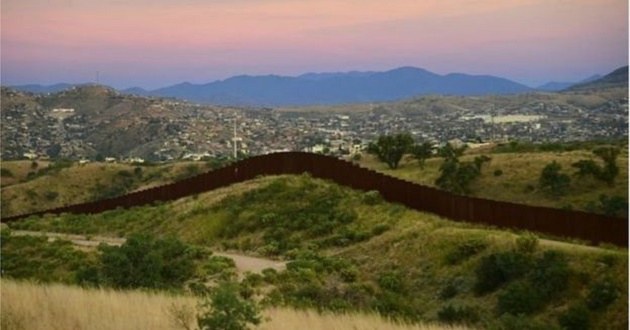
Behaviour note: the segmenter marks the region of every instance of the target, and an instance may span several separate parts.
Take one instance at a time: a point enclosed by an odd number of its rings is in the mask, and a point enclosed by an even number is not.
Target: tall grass
[[[58,284],[43,285],[31,283],[2,280],[0,284],[0,328],[4,330],[55,330],[84,329],[99,330],[150,329],[154,330],[167,329],[196,329],[195,317],[197,302],[193,297],[136,291],[119,291],[108,289],[86,289]],[[455,329],[465,329],[460,327],[444,327],[437,325],[413,325],[395,324],[375,315],[347,314],[343,315],[331,314],[322,315],[311,311],[296,311],[289,309],[274,309],[265,310],[266,321],[259,326],[259,330],[274,329],[336,330],[349,329],[420,330]]]

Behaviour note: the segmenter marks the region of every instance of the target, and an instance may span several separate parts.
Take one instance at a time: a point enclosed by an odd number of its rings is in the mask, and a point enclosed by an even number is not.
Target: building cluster
[[[26,109],[26,105],[15,104],[2,110],[2,160],[44,157],[67,157],[76,159],[144,161],[201,160],[212,158],[227,158],[244,155],[256,155],[284,151],[302,151],[340,155],[358,154],[380,135],[404,132],[410,132],[417,141],[431,141],[437,144],[456,139],[469,143],[479,143],[515,140],[555,142],[625,137],[628,133],[628,99],[620,99],[592,108],[580,108],[563,104],[535,102],[509,108],[451,109],[447,111],[414,111],[412,103],[395,103],[372,106],[369,110],[343,113],[327,112],[289,112],[266,108],[249,109],[200,105],[168,100],[153,101],[136,116],[106,114],[87,114],[76,108],[46,108],[40,105]]]

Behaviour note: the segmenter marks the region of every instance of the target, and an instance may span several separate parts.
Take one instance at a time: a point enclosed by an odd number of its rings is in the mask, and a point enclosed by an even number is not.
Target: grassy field
[[[514,321],[500,311],[501,301],[514,294],[516,301],[530,301],[512,291],[524,286],[546,298],[538,301],[519,322],[534,328],[558,328],[558,321],[574,304],[586,304],[598,292],[600,283],[610,283],[613,287],[605,290],[615,293],[603,308],[595,307],[589,313],[594,329],[606,325],[613,330],[627,328],[628,253],[626,249],[587,246],[570,242],[535,239],[539,246],[525,251],[518,242],[528,235],[452,221],[385,202],[374,192],[359,192],[305,175],[266,177],[168,203],[125,210],[117,210],[95,215],[69,215],[28,219],[11,224],[10,228],[96,235],[124,236],[136,232],[146,232],[161,236],[175,236],[187,243],[288,260],[287,271],[278,273],[270,272],[255,280],[252,289],[267,293],[272,304],[349,311],[379,311],[385,315],[422,322],[450,322],[484,328],[498,327]],[[503,275],[486,268],[491,261],[498,259],[509,265],[508,269],[520,269],[517,274]],[[485,271],[499,282],[490,291],[478,292],[476,287]],[[545,283],[559,283],[552,293],[545,293]]]
[[[624,148],[616,161],[620,172],[613,186],[595,180],[591,178],[579,179],[573,175],[577,170],[570,165],[582,159],[592,159],[602,163],[594,157],[590,151],[582,150],[563,152],[491,153],[483,153],[493,159],[488,163],[484,164],[480,178],[471,185],[473,195],[478,197],[530,205],[560,208],[569,208],[577,210],[586,210],[589,202],[597,201],[601,194],[623,196],[627,201],[628,195],[628,149]],[[382,172],[392,176],[430,186],[435,186],[434,182],[439,176],[439,169],[443,161],[441,158],[433,158],[426,161],[425,169],[421,169],[417,161],[409,156],[403,159],[399,168],[394,170],[389,169],[386,164],[378,161],[374,156],[364,155],[358,163],[361,166]],[[538,189],[538,180],[543,167],[555,160],[562,166],[562,172],[570,175],[572,180],[571,186],[567,194],[558,198],[552,198]],[[462,157],[460,161],[471,161],[478,154],[471,150],[470,154]],[[495,175],[496,171],[501,171],[501,175]]]
[[[0,295],[1,299],[0,324],[3,330],[52,330],[83,329],[98,330],[151,329],[155,330],[192,329],[197,328],[195,320],[197,301],[194,297],[137,291],[118,291],[103,289],[85,289],[57,284],[43,285],[2,280]],[[392,323],[376,315],[348,314],[339,315],[329,314],[319,314],[315,312],[273,308],[265,311],[264,315],[267,320],[255,329],[279,329],[333,330],[358,329],[408,330],[466,329],[463,327],[456,327],[432,325],[405,325]]]
[[[2,203],[2,216],[8,216],[39,211],[67,205],[114,197],[137,190],[144,189],[177,181],[189,176],[201,173],[210,169],[207,163],[199,162],[183,162],[154,166],[140,166],[128,164],[108,163],[90,163],[83,165],[70,163],[65,167],[61,166],[55,170],[49,170],[49,165],[54,165],[54,163],[36,161],[36,168],[31,161],[4,161],[1,169],[11,172],[12,176],[2,176],[2,187],[0,191]]]

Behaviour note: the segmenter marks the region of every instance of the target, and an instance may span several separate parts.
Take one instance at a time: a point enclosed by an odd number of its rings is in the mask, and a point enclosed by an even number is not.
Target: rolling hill
[[[414,322],[436,322],[465,325],[475,328],[507,327],[516,323],[532,328],[558,328],[571,322],[588,322],[593,329],[605,326],[612,329],[625,329],[627,325],[627,250],[608,247],[589,247],[578,244],[537,238],[530,234],[504,231],[452,221],[385,202],[377,193],[357,191],[305,175],[260,178],[230,187],[158,205],[150,205],[127,210],[120,209],[94,215],[68,215],[33,218],[10,224],[9,228],[108,236],[126,236],[132,233],[149,233],[159,236],[174,236],[189,244],[289,260],[286,272],[263,271],[261,275],[250,275],[243,285],[265,296],[268,304],[335,311],[362,311]],[[3,245],[3,249],[17,248],[18,237],[9,236],[9,244]],[[4,276],[18,276],[13,272],[5,272]],[[2,250],[14,254],[20,251]]]

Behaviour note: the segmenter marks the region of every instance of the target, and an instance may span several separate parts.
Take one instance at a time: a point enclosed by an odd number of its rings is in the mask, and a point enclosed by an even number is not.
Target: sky
[[[42,84],[95,82],[98,74],[99,82],[118,88],[137,86],[152,89],[183,82],[206,83],[242,74],[253,75],[272,74],[293,76],[308,72],[384,71],[403,66],[416,66],[439,74],[458,73],[495,75],[533,86],[552,81],[578,81],[594,74],[605,74],[628,63],[628,0],[237,0],[1,0],[0,81],[8,85],[36,83]]]

